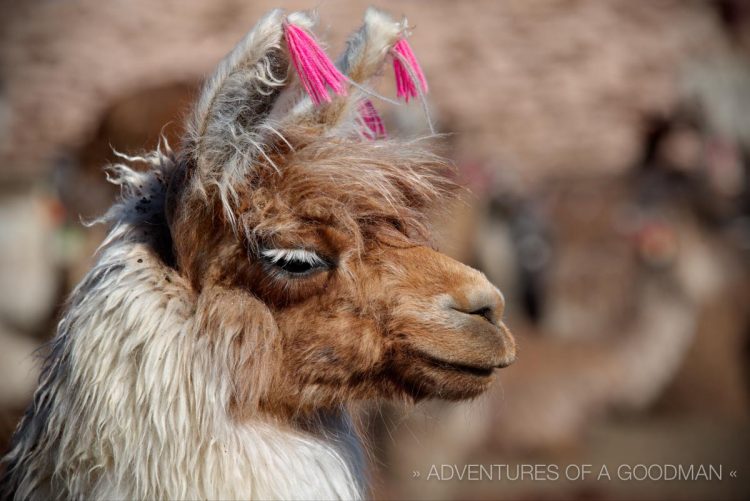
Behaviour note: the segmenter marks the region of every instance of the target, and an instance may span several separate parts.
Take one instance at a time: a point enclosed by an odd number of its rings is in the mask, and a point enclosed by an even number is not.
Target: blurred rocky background
[[[431,114],[464,183],[473,193],[435,221],[443,250],[484,271],[504,292],[509,305],[507,320],[521,344],[519,362],[501,372],[492,393],[466,405],[425,403],[407,409],[386,405],[365,411],[363,422],[370,436],[374,496],[397,499],[749,499],[750,307],[750,3],[738,0],[377,1],[380,8],[407,16],[416,27],[411,41],[429,79]],[[4,450],[15,423],[30,399],[45,348],[67,294],[89,266],[105,228],[81,225],[104,211],[117,194],[101,172],[116,150],[134,154],[155,147],[161,133],[177,147],[181,121],[202,79],[263,12],[273,7],[319,8],[321,34],[335,55],[369,3],[357,1],[293,2],[246,1],[0,0],[0,449]],[[427,479],[432,464],[558,464],[629,465],[640,464],[723,465],[723,481],[483,481]],[[420,135],[426,130],[420,106],[382,107],[391,134]],[[391,96],[387,73],[380,91]]]

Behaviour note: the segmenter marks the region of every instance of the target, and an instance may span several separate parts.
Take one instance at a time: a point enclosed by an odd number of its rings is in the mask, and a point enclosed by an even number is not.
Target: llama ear
[[[394,21],[389,15],[371,6],[365,13],[364,22],[360,29],[351,35],[347,43],[346,49],[339,60],[339,66],[354,84],[365,85],[376,76],[380,75],[391,50],[403,37],[406,26],[405,20],[398,22]],[[360,92],[359,99],[347,109],[341,109],[339,121],[346,121],[347,115],[355,118],[350,121],[356,124],[356,130],[364,139],[372,140],[386,137],[386,130],[382,119],[371,101]]]
[[[373,77],[380,74],[391,50],[403,36],[407,27],[405,20],[397,23],[387,14],[371,6],[365,13],[363,25],[349,37],[345,51],[340,57],[336,65],[348,76],[350,80],[358,84],[365,84]]]
[[[220,185],[230,185],[235,177],[245,175],[244,171],[259,156],[266,156],[265,144],[268,140],[269,116],[283,91],[290,86],[288,74],[291,63],[290,52],[285,31],[291,25],[300,30],[308,30],[314,23],[312,18],[305,13],[297,12],[287,16],[280,8],[265,15],[256,25],[220,63],[214,73],[205,83],[188,124],[184,150],[199,175],[204,186],[219,176],[224,180]]]

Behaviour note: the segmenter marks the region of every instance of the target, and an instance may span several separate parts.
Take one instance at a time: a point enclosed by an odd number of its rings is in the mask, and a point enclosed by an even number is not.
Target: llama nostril
[[[471,283],[468,288],[458,290],[448,298],[447,306],[453,310],[462,314],[480,317],[493,325],[497,326],[503,316],[504,310],[504,299],[500,291],[486,281],[481,275],[477,277],[482,279],[476,283]]]
[[[452,307],[452,309],[456,311],[464,314],[478,316],[493,324],[495,323],[495,309],[491,306],[482,306],[482,307],[473,309],[465,308]]]
[[[480,316],[484,318],[488,321],[492,323],[493,321],[492,309],[489,307],[483,307],[470,312],[467,312],[471,315],[475,315]]]

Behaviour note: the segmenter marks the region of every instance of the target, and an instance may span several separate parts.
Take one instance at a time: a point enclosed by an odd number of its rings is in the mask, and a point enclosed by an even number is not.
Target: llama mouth
[[[437,369],[465,374],[480,378],[485,378],[491,376],[495,368],[494,366],[484,367],[476,366],[452,362],[432,356],[420,351],[416,351],[415,354],[417,355],[430,366]]]

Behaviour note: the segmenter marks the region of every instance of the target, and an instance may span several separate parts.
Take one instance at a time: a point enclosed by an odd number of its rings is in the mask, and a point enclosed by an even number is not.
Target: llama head
[[[426,221],[428,211],[450,194],[452,187],[444,174],[445,162],[413,142],[373,139],[364,110],[372,110],[364,90],[389,57],[402,57],[391,50],[405,35],[406,25],[370,9],[362,28],[352,36],[337,66],[347,75],[345,94],[317,104],[305,94],[289,52],[288,25],[307,30],[312,24],[310,16],[272,11],[231,52],[208,81],[196,105],[177,168],[169,184],[167,210],[176,266],[200,297],[198,314],[208,337],[213,329],[235,329],[237,334],[232,363],[235,411],[242,413],[258,408],[277,413],[297,413],[336,407],[347,402],[372,398],[470,398],[487,389],[494,369],[508,365],[515,357],[515,343],[501,320],[504,305],[501,293],[480,273],[430,248]]]

